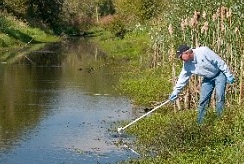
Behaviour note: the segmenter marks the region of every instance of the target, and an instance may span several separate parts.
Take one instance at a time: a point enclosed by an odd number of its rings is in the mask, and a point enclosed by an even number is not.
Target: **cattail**
[[[181,30],[184,31],[185,27],[185,20],[182,19],[181,22]]]
[[[208,22],[206,22],[208,21],[204,22],[204,26],[208,27]]]
[[[221,8],[218,8],[215,14],[216,14],[216,19],[220,17],[220,12],[221,14],[220,9]]]
[[[187,23],[189,23],[188,18],[185,18],[184,23],[186,28],[189,24]]]
[[[232,16],[232,11],[230,7],[229,9],[226,13],[226,17],[229,18]]]
[[[234,33],[237,34],[239,33],[239,28],[237,27],[235,27]]]
[[[195,11],[194,14],[193,18],[197,21],[195,22],[199,21],[201,16],[200,12]]]
[[[208,26],[209,28],[208,23],[207,21],[205,22],[204,23],[204,24],[201,29],[201,33],[205,33],[206,34],[208,30]]]
[[[189,23],[191,27],[195,27],[198,23],[198,22],[200,19],[200,12],[195,11],[193,17],[191,18],[190,19]]]
[[[224,22],[221,22],[221,32],[224,32],[225,31],[225,27]]]
[[[213,23],[217,18],[217,15],[215,14],[212,15],[212,19]]]
[[[190,25],[191,27],[195,27],[197,24],[197,20],[193,18],[191,18],[190,21]]]
[[[168,28],[168,30],[171,36],[172,36],[173,32],[173,28],[171,23]]]
[[[223,21],[226,15],[227,9],[227,8],[223,6],[222,6],[220,10],[221,10],[221,14],[220,12],[221,16],[221,18]]]
[[[202,18],[205,19],[206,19],[206,13],[207,12],[203,11]]]
[[[204,25],[203,27],[202,25],[201,32],[202,33],[206,32],[205,31]]]

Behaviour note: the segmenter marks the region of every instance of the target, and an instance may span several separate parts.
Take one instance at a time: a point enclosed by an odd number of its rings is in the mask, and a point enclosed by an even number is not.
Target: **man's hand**
[[[227,83],[229,84],[233,84],[235,81],[235,79],[233,75],[232,75],[228,77],[227,78]]]
[[[177,99],[177,95],[173,93],[169,96],[169,100],[172,102],[173,102]]]

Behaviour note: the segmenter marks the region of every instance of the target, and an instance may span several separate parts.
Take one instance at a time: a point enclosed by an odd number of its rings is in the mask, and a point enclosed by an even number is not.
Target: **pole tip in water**
[[[119,127],[117,130],[119,134],[122,134],[124,130],[122,127]]]

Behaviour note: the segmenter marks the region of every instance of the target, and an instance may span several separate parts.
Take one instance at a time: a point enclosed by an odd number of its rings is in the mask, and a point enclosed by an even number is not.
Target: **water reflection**
[[[103,53],[99,52],[93,45],[83,41],[77,41],[64,44],[57,44],[45,47],[43,50],[33,52],[27,56],[21,57],[15,60],[11,59],[11,64],[0,64],[0,163],[108,163],[114,163],[117,161],[133,157],[133,153],[121,149],[114,144],[118,139],[112,137],[110,129],[112,124],[118,120],[131,119],[131,105],[128,99],[119,96],[117,92],[113,87],[118,80],[120,73],[126,66],[116,64],[113,60],[106,59]]]

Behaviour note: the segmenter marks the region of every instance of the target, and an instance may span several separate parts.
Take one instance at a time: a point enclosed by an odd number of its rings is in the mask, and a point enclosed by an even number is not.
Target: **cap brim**
[[[178,52],[177,51],[176,55],[179,59],[182,55],[182,53]]]

